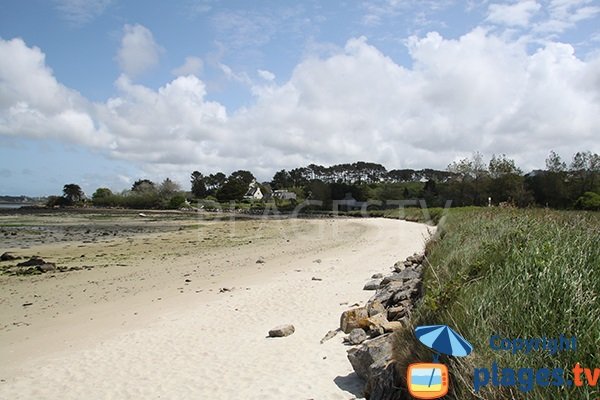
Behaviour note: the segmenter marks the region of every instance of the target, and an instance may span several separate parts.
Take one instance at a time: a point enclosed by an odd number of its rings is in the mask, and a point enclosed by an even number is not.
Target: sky
[[[89,196],[100,186],[118,191],[129,188],[136,179],[146,178],[159,182],[169,176],[189,190],[189,174],[196,169],[205,174],[248,169],[261,181],[270,180],[274,172],[315,163],[324,165],[360,161],[378,162],[389,168],[446,168],[450,162],[481,152],[487,160],[494,154],[505,154],[526,171],[542,167],[551,149],[557,152],[568,162],[576,151],[600,152],[600,0],[455,1],[445,0],[284,1],[152,0],[1,0],[0,5],[0,195],[58,195],[66,183],[79,183]]]

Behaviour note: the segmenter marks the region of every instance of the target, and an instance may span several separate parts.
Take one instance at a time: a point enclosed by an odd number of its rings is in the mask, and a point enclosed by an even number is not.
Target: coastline
[[[194,243],[181,254],[158,262],[169,267],[160,271],[150,268],[146,259],[121,268],[113,266],[85,271],[70,272],[52,279],[65,285],[69,280],[71,291],[102,287],[106,301],[102,300],[99,292],[88,294],[93,300],[83,305],[77,300],[63,303],[64,312],[53,318],[46,312],[35,314],[33,306],[27,310],[31,325],[0,330],[2,358],[8,360],[1,377],[0,394],[13,398],[59,395],[63,398],[76,398],[84,394],[89,398],[104,397],[111,393],[120,398],[206,396],[225,399],[234,396],[245,398],[352,398],[359,397],[362,384],[353,373],[340,335],[320,345],[319,341],[328,331],[338,328],[340,313],[353,304],[365,302],[371,294],[362,290],[362,286],[372,274],[421,249],[431,227],[403,221],[379,219],[338,219],[334,220],[296,220],[293,229],[279,225],[292,222],[269,221],[261,234],[252,236],[251,243],[232,243],[193,253]],[[288,338],[265,339],[268,329],[283,323],[293,323],[297,331]],[[135,250],[150,251],[142,246],[144,240],[152,247],[161,242],[171,243],[166,233],[143,235]],[[25,282],[19,290],[33,289],[40,293],[49,277],[23,277]],[[170,233],[181,244],[197,233],[185,230]],[[240,238],[253,230],[257,221],[247,221],[237,231]],[[26,279],[40,279],[36,285]],[[24,312],[17,304],[13,311]],[[19,316],[5,311],[4,316]],[[256,263],[261,256],[265,263]]]

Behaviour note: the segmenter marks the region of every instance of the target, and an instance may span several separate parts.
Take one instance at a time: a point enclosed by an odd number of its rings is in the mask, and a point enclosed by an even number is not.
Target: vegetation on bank
[[[600,382],[594,387],[534,387],[526,394],[515,387],[494,387],[490,384],[475,394],[473,383],[474,368],[489,368],[495,362],[501,368],[562,368],[568,372],[578,363],[587,368],[600,368],[600,252],[600,213],[565,211],[482,208],[476,209],[453,209],[439,222],[437,237],[428,244],[424,296],[411,321],[413,325],[448,324],[473,343],[474,352],[467,358],[442,357],[441,362],[450,365],[452,388],[448,399],[596,399],[600,393]],[[563,335],[577,337],[577,350],[561,352],[553,355],[546,351],[533,351],[528,354],[491,350],[489,340],[494,333],[506,338],[557,338]],[[408,363],[431,360],[432,352],[417,342],[411,329],[399,333],[395,355],[401,377]],[[566,372],[565,379],[573,379],[572,373]]]
[[[532,171],[526,174],[510,159],[503,155],[492,157],[486,164],[480,154],[451,163],[445,171],[429,169],[399,169],[389,170],[377,163],[359,162],[326,166],[312,164],[305,167],[277,171],[270,182],[258,183],[251,171],[241,170],[235,171],[228,176],[221,172],[206,175],[194,170],[190,176],[190,191],[185,191],[168,178],[159,185],[147,179],[137,180],[129,190],[114,194],[109,188],[100,188],[87,198],[76,184],[65,185],[63,197],[52,196],[48,202],[48,206],[91,205],[98,207],[111,207],[157,209],[182,207],[186,201],[192,206],[208,202],[213,209],[229,209],[233,201],[240,209],[290,211],[307,200],[313,203],[308,207],[303,206],[304,211],[330,211],[336,208],[342,211],[356,212],[368,206],[369,211],[397,209],[399,201],[422,201],[429,207],[445,207],[450,200],[453,207],[498,205],[505,204],[520,207],[540,206],[559,209],[600,210],[600,155],[588,151],[575,153],[569,165],[552,151],[546,161],[546,169]],[[245,197],[256,189],[260,189],[260,196]]]

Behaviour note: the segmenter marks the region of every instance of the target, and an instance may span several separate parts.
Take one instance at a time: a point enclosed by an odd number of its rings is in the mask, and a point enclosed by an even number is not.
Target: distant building
[[[244,196],[244,199],[253,200],[261,200],[265,197],[264,196],[262,192],[255,179],[250,185],[248,190]]]
[[[275,190],[273,193],[273,197],[278,199],[285,200],[295,200],[298,198],[297,197],[296,193],[290,191],[284,190]]]

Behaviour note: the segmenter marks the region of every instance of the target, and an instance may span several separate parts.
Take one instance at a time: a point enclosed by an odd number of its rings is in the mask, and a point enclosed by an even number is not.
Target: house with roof
[[[253,180],[249,186],[248,190],[244,196],[244,199],[251,200],[261,200],[264,198],[264,194],[263,194],[261,189],[256,180]]]
[[[273,197],[278,199],[285,200],[295,200],[298,198],[297,197],[296,193],[290,191],[284,190],[275,190],[273,193]]]

